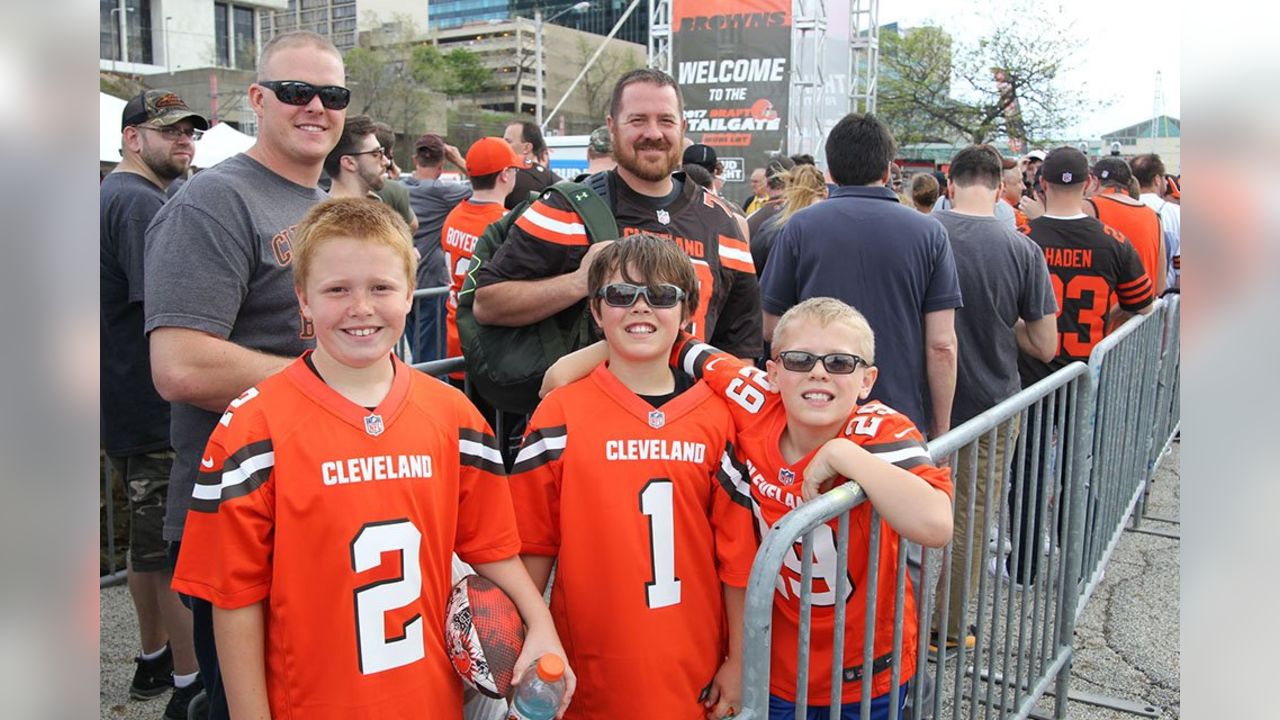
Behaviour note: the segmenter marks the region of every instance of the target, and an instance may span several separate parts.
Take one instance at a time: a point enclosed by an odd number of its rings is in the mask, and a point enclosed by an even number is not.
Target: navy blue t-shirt
[[[144,332],[143,287],[144,234],[149,223],[167,200],[165,192],[142,176],[131,172],[114,172],[105,177],[100,187],[100,358],[101,440],[107,454],[115,456],[126,456],[167,448],[170,444],[170,405],[156,392],[151,375],[148,340]]]
[[[840,186],[827,199],[794,214],[776,239],[761,281],[762,307],[769,314],[781,316],[787,309],[808,298],[826,296],[841,299],[865,315],[874,333],[879,376],[870,396],[907,415],[922,431],[930,427],[929,396],[925,374],[924,317],[927,313],[961,307],[961,293],[953,255],[945,230],[937,220],[900,204],[894,192],[884,187]],[[788,349],[774,346],[774,352]]]

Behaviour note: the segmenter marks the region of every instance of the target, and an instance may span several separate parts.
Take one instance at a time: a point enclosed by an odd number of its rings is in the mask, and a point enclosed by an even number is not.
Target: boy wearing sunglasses
[[[684,335],[671,356],[685,372],[706,382],[727,400],[739,432],[738,448],[751,471],[752,504],[762,535],[792,509],[838,483],[855,478],[871,499],[851,511],[847,567],[836,567],[835,519],[815,529],[808,699],[813,705],[826,706],[831,695],[832,642],[836,602],[844,602],[847,621],[843,655],[842,720],[860,718],[863,641],[871,505],[884,519],[877,562],[879,596],[875,616],[871,718],[888,718],[891,702],[905,703],[907,682],[916,669],[916,608],[910,578],[905,578],[900,688],[890,687],[893,642],[895,570],[900,536],[931,548],[944,546],[952,536],[951,482],[948,471],[933,465],[920,432],[907,417],[876,401],[867,401],[876,379],[874,334],[863,315],[834,298],[811,298],[789,309],[778,322],[774,337],[775,354],[763,370]],[[797,544],[784,564],[775,595],[769,718],[793,719],[795,714],[802,558]],[[581,371],[584,364],[614,350],[597,344],[572,355],[547,372],[553,384]],[[827,720],[829,711],[821,707],[808,710],[808,720]],[[847,573],[844,598],[834,597],[840,573]]]
[[[668,364],[674,343],[700,302],[692,261],[673,242],[641,233],[604,246],[588,274],[590,309],[613,350],[607,364],[598,364],[585,377],[548,395],[534,413],[510,478],[525,564],[538,587],[544,587],[556,561],[550,608],[571,663],[578,672],[578,687],[566,718],[638,717],[689,720],[730,716],[738,705],[743,594],[756,544],[750,513],[745,469],[735,460],[733,422],[727,407],[705,383],[678,376]]]

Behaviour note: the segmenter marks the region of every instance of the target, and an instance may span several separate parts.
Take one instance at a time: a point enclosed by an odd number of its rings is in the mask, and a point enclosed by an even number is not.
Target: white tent
[[[227,123],[218,123],[209,129],[196,144],[195,156],[192,164],[196,167],[206,169],[220,162],[249,149],[255,142],[255,138],[240,132]]]
[[[126,101],[100,92],[100,161],[118,163],[123,159],[120,153],[121,141],[121,121]]]

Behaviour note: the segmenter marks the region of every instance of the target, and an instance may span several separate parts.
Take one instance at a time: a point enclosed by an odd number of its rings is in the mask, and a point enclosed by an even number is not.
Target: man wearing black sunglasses
[[[378,140],[374,123],[368,115],[358,115],[347,118],[338,143],[325,159],[324,167],[332,181],[330,197],[346,197],[382,199],[375,193],[382,188],[385,181],[384,174],[388,161]]]
[[[176,559],[198,472],[213,470],[202,457],[208,437],[230,402],[313,346],[313,330],[300,314],[293,288],[291,232],[309,208],[326,197],[317,186],[323,162],[342,132],[347,98],[343,60],[330,41],[314,33],[300,32],[276,36],[264,48],[258,64],[258,81],[249,87],[248,101],[259,121],[258,141],[247,151],[197,175],[161,210],[147,231],[145,269],[145,330],[149,333],[153,377],[160,395],[171,402],[171,436],[176,455],[170,480],[164,534]],[[209,718],[229,717],[213,636],[213,608],[207,598],[191,598],[196,652],[207,693]],[[235,632],[258,605],[219,612],[219,629]],[[245,667],[244,661],[230,657],[221,666],[232,673]],[[227,687],[234,693],[238,683],[231,677]]]

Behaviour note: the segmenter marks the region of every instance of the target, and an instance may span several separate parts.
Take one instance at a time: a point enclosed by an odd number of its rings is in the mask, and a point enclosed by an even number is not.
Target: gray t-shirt
[[[993,217],[979,217],[943,210],[932,214],[946,228],[953,252],[965,306],[956,313],[955,327],[958,341],[958,372],[952,411],[952,427],[960,424],[1016,393],[1021,387],[1017,363],[1018,350],[1012,327],[1019,318],[1029,322],[1057,312],[1057,305],[1043,254],[1030,239],[1007,227],[1003,221]]]
[[[450,284],[452,274],[447,267],[440,240],[441,231],[447,215],[461,202],[471,196],[472,189],[469,183],[456,183],[437,180],[426,180],[410,177],[402,181],[409,192],[410,204],[420,224],[414,235],[414,243],[421,256],[417,274],[417,284],[419,288],[440,286]]]
[[[293,287],[291,234],[308,209],[326,197],[323,191],[294,184],[242,153],[192,178],[182,192],[163,207],[147,229],[145,257],[145,332],[164,327],[193,329],[229,340],[243,347],[292,358],[314,345],[313,327],[302,319]],[[166,540],[180,540],[200,460],[209,436],[220,415],[183,403],[172,403],[171,438],[176,454],[170,481],[164,530]]]

